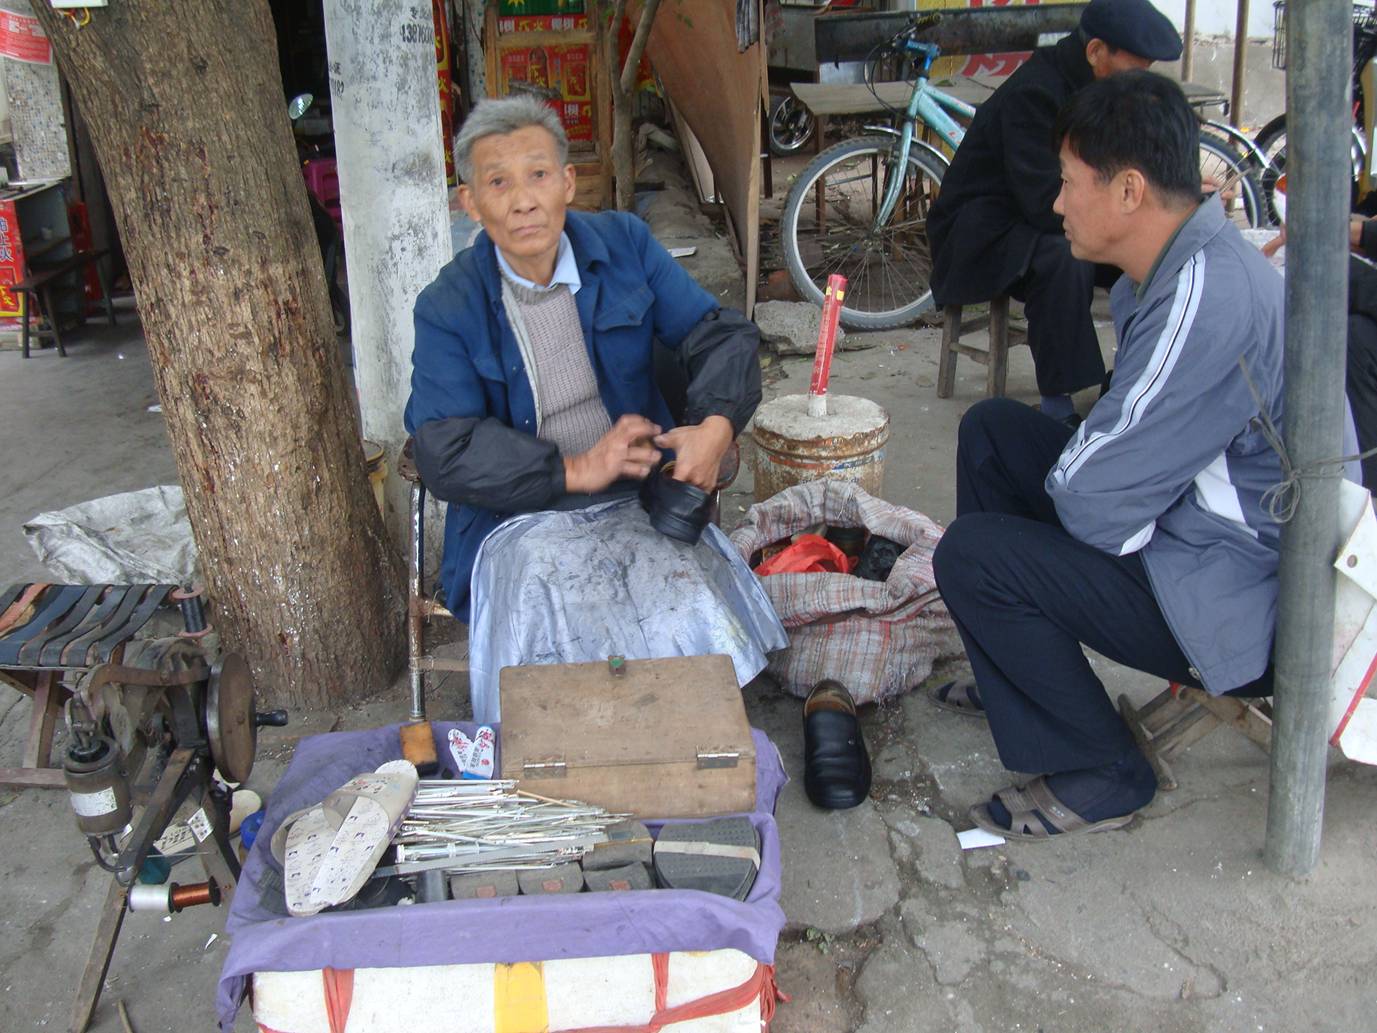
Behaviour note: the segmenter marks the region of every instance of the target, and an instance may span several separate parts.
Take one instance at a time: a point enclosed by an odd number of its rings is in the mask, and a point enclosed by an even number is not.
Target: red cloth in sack
[[[837,572],[775,572],[776,576],[762,577],[760,582],[789,635],[789,648],[770,655],[769,672],[785,690],[804,698],[819,680],[832,677],[845,684],[858,704],[892,697],[924,682],[938,657],[961,657],[961,641],[936,589],[930,560],[943,529],[926,516],[870,496],[853,481],[829,478],[788,487],[766,501],[753,505],[730,537],[741,556],[749,558],[765,547],[817,526],[862,528],[905,547],[886,580],[881,583]]]
[[[858,558],[847,557],[837,546],[817,534],[803,534],[792,544],[754,568],[754,572],[761,577],[785,573],[849,573],[858,564]]]

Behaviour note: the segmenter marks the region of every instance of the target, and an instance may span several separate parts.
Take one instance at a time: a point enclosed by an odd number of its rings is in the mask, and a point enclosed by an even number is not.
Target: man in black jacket
[[[1040,48],[979,109],[954,158],[927,223],[934,264],[932,286],[937,304],[975,304],[1007,293],[1024,302],[1042,409],[1049,417],[1075,422],[1070,393],[1102,382],[1105,370],[1090,311],[1097,267],[1074,258],[1052,205],[1060,189],[1060,170],[1052,133],[1055,118],[1063,103],[1088,83],[1129,68],[1146,68],[1154,61],[1177,59],[1182,43],[1171,22],[1146,0],[1092,0],[1083,13],[1078,30],[1051,47]]]
[[[1350,245],[1356,256],[1350,260],[1348,335],[1346,366],[1346,393],[1355,423],[1359,447],[1364,451],[1377,448],[1377,264],[1377,218],[1372,218],[1377,206],[1377,194],[1370,194],[1358,208],[1363,218],[1355,215],[1350,221]],[[1377,492],[1377,454],[1362,460],[1362,483],[1371,491]]]

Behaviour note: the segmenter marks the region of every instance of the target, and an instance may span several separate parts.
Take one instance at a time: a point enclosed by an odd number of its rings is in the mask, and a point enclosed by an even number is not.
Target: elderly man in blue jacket
[[[973,406],[961,423],[958,457],[958,514],[934,555],[937,582],[963,637],[975,681],[936,690],[938,703],[986,716],[1005,767],[1039,776],[972,809],[976,824],[1010,837],[1035,838],[1122,827],[1156,792],[1155,774],[1088,663],[1083,646],[1131,667],[1217,694],[1247,687],[1268,670],[1277,598],[1278,526],[1262,498],[1283,476],[1265,430],[1282,426],[1283,280],[1227,220],[1219,200],[1200,198],[1196,121],[1178,85],[1146,71],[1128,71],[1089,85],[1070,100],[1058,118],[1062,187],[1055,206],[1075,257],[1124,270],[1110,297],[1119,347],[1113,384],[1076,431],[1021,405],[996,399]]]
[[[758,330],[738,313],[720,308],[651,236],[643,221],[624,213],[585,214],[566,210],[576,192],[564,129],[552,108],[529,96],[479,102],[455,142],[461,201],[484,232],[446,267],[416,300],[412,387],[404,423],[415,438],[417,468],[431,493],[449,502],[440,579],[451,611],[467,616],[470,572],[480,543],[505,517],[517,513],[581,506],[636,485],[659,463],[662,449],[675,451],[673,477],[712,492],[721,461],[759,402]],[[656,379],[655,341],[666,347],[688,387],[679,427]]]

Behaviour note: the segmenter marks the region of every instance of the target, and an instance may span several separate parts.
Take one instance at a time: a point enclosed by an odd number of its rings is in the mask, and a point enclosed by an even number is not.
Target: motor
[[[348,335],[350,327],[350,313],[346,291],[339,283],[339,274],[344,266],[344,243],[339,213],[339,193],[335,158],[318,144],[308,143],[298,133],[297,147],[310,204],[313,223],[320,249],[335,327],[337,334]],[[292,98],[288,105],[288,113],[295,130],[313,103],[313,94],[305,93]]]

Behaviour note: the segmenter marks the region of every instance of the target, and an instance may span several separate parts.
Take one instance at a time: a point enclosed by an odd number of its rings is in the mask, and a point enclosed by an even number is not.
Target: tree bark
[[[634,206],[635,174],[635,146],[633,130],[633,102],[637,68],[643,55],[660,0],[644,0],[636,30],[626,56],[621,56],[619,42],[620,27],[626,5],[625,0],[616,0],[606,38],[606,48],[612,64],[613,74],[609,77],[611,93],[614,131],[612,148],[614,177],[616,185],[615,199],[617,210],[628,211]]]
[[[275,704],[315,709],[390,684],[403,655],[401,572],[367,484],[350,389],[332,324],[322,267],[286,113],[267,0],[126,2],[95,11],[83,28],[42,2],[34,5],[92,135],[130,267],[158,390],[209,594],[223,640],[248,656],[261,697]]]

